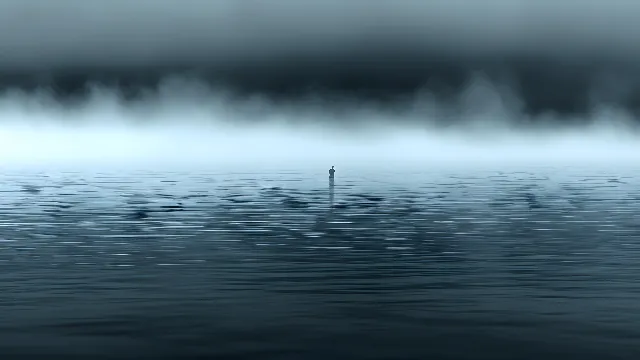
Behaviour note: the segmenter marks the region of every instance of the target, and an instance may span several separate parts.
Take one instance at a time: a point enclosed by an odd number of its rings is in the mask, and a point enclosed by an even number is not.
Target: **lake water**
[[[5,171],[0,177],[0,358],[6,359],[63,357],[67,359],[438,359],[640,359],[640,185],[638,169],[544,168],[410,171],[354,172],[344,175],[339,168],[332,187],[324,172],[155,172],[65,172]]]

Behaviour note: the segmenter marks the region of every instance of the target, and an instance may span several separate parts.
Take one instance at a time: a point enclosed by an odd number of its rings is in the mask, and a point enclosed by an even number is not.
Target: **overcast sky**
[[[471,138],[492,134],[505,124],[551,123],[548,135],[560,131],[556,123],[594,122],[606,124],[630,122],[630,115],[640,115],[640,0],[131,0],[0,0],[0,125],[50,124],[39,133],[5,128],[4,136],[15,148],[5,147],[5,153],[50,152],[38,144],[65,144],[75,137],[84,141],[79,147],[119,148],[109,144],[128,141],[126,156],[132,151],[175,151],[163,136],[174,137],[172,128],[149,140],[127,135],[131,124],[155,122],[180,126],[193,121],[194,130],[173,144],[181,144],[200,133],[202,124],[229,123],[239,133],[201,136],[202,148],[211,149],[226,140],[230,150],[253,142],[242,132],[257,123],[274,124],[271,133],[260,127],[255,136],[264,140],[261,156],[283,156],[269,150],[276,144],[305,143],[313,139],[294,133],[277,135],[290,124],[303,124],[307,132],[324,138],[328,123],[342,130],[375,123],[383,129],[410,130],[397,124],[421,125],[428,123],[448,126],[455,121],[471,123]],[[444,150],[415,138],[402,152],[441,154]],[[84,133],[71,131],[67,125],[86,123],[104,126]],[[378,154],[388,149],[362,148],[360,154]],[[494,150],[498,156],[523,150],[515,148]],[[442,133],[430,133],[432,142],[442,141]],[[597,150],[618,141],[608,137]],[[325,145],[318,145],[318,154],[326,156]],[[71,156],[78,152],[76,146],[65,150]],[[335,148],[335,154],[355,151]],[[589,136],[596,140],[600,127]],[[467,150],[468,155],[476,156],[476,149]],[[560,152],[554,147],[545,156]],[[580,145],[581,155],[588,146]]]
[[[28,83],[30,87],[49,86],[67,94],[96,79],[95,72],[120,72],[115,83],[151,86],[167,75],[170,67],[206,69],[216,80],[225,79],[237,87],[264,93],[294,92],[317,84],[329,89],[346,89],[359,94],[368,89],[410,93],[425,87],[438,94],[464,91],[478,75],[509,89],[522,99],[524,109],[534,112],[586,112],[592,99],[640,109],[640,2],[629,0],[259,0],[0,0],[0,73],[3,87]],[[41,73],[55,74],[66,70],[65,75],[45,84]],[[67,75],[70,69],[76,72],[72,79]]]
[[[356,48],[369,47],[375,51],[394,44],[403,44],[416,51],[486,56],[527,55],[556,57],[589,56],[599,58],[640,58],[640,42],[636,40],[640,31],[640,2],[631,0],[324,0],[119,0],[100,1],[80,0],[2,0],[0,7],[0,66],[7,68],[20,66],[158,64],[165,62],[216,62],[226,60],[245,60],[249,57],[269,58],[293,53],[322,54],[326,56]]]

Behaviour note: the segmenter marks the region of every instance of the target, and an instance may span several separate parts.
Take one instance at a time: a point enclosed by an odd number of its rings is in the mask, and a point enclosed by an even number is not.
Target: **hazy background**
[[[407,163],[506,161],[555,161],[637,161],[636,117],[640,112],[640,42],[639,3],[633,1],[521,0],[395,0],[255,1],[155,0],[92,2],[77,0],[7,0],[0,2],[0,155],[4,163],[101,161],[159,163],[244,163],[301,166]]]

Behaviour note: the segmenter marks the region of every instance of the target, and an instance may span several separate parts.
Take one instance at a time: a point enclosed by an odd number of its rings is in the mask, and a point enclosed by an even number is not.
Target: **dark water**
[[[360,173],[339,177],[331,188],[324,172],[268,174],[162,173],[5,173],[0,178],[0,359],[64,357],[68,359],[170,359],[640,359],[640,187],[634,171],[579,169],[530,169],[526,171],[440,171],[428,173]]]

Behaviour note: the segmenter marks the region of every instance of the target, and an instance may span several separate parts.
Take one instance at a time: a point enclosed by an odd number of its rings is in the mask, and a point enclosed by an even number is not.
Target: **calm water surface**
[[[0,175],[0,359],[64,357],[68,359],[482,359],[640,359],[640,183],[637,170],[534,168],[514,171],[361,172],[338,175],[331,187],[324,172],[243,173],[145,172],[6,172]]]

